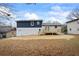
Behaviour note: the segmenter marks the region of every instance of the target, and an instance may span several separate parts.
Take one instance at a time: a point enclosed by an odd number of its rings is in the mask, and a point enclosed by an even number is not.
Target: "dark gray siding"
[[[17,21],[17,27],[20,28],[27,28],[32,27],[30,28],[34,27],[36,28],[37,27],[42,27],[42,20],[36,20],[32,21],[31,20],[27,21]]]

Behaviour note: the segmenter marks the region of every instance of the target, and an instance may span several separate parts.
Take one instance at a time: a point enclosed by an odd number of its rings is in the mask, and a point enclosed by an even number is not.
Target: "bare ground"
[[[79,35],[49,35],[45,36],[28,36],[16,37],[4,39],[0,40],[0,55],[5,56],[3,55],[7,56],[11,56],[9,55],[14,56],[41,56],[39,55],[48,56],[60,56],[58,55],[63,56],[79,56]]]

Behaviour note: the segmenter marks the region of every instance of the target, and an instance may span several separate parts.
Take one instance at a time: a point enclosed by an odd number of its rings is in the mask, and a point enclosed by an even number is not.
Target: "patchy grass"
[[[14,56],[18,55],[16,56],[20,56],[24,55],[22,56],[26,55],[29,56],[27,55],[33,56],[31,55],[36,56],[42,55],[45,56],[56,56],[54,55],[59,56],[59,55],[62,56],[75,56],[79,55],[79,36],[77,35],[73,36],[75,35],[57,35],[55,36],[52,35],[48,36],[30,36],[16,37],[6,39],[0,40],[0,55],[9,55],[10,57],[10,55]]]

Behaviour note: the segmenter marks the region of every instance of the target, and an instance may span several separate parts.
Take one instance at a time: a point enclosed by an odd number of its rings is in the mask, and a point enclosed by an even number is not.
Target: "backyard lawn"
[[[44,36],[29,36],[15,37],[3,39],[0,40],[0,55],[3,55],[1,56],[5,55],[8,56],[6,55],[11,56],[9,55],[16,56],[29,56],[27,55],[32,56],[42,56],[40,55],[45,56],[79,56],[79,35],[48,35]]]

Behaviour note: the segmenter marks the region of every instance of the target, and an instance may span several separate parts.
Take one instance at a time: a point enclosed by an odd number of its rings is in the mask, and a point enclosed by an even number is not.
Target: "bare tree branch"
[[[8,20],[9,22],[11,22],[12,18],[11,16],[14,14],[12,13],[12,9],[10,8],[10,5],[6,3],[0,3],[0,8],[2,7],[6,7],[4,9],[0,9],[0,17],[4,17],[5,19]],[[3,22],[3,25],[6,22],[3,20],[4,22]],[[10,10],[7,10],[7,9],[10,9]],[[10,23],[11,26],[11,23]],[[6,10],[7,10],[7,11]],[[13,11],[14,11],[14,10]]]
[[[67,17],[67,19],[71,20],[75,19],[79,19],[79,8],[74,8],[76,9],[73,9]]]

